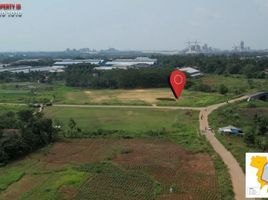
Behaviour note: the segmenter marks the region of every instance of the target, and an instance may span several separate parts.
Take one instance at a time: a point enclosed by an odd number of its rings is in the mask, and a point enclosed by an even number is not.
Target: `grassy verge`
[[[2,104],[0,106],[0,115],[2,114],[10,111],[15,112],[22,110],[28,107],[26,106],[20,105],[16,105],[4,104],[6,105]]]
[[[5,174],[1,175],[0,184],[0,191],[3,190],[5,190],[8,186],[14,182],[18,181],[18,180],[24,176],[24,172],[20,169],[10,169],[12,170],[8,170]]]
[[[88,175],[84,172],[78,171],[70,168],[65,171],[57,172],[50,172],[47,179],[40,185],[32,190],[24,194],[20,199],[21,200],[33,200],[38,199],[42,200],[53,199],[64,199],[60,194],[58,191],[60,188],[68,186],[73,186],[71,187],[77,188],[86,180],[87,176]]]

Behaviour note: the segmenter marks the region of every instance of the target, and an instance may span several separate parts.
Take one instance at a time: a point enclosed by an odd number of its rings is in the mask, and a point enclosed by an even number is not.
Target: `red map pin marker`
[[[171,73],[170,78],[170,85],[174,95],[176,99],[180,99],[179,98],[185,86],[186,82],[186,76],[182,71],[178,70],[175,70]]]

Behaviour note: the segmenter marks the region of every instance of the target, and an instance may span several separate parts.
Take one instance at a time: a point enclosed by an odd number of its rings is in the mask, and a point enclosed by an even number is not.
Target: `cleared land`
[[[0,103],[18,103],[41,102],[45,100],[49,100],[54,99],[54,103],[69,104],[95,104],[118,105],[153,105],[151,104],[162,105],[187,106],[203,106],[225,101],[228,97],[215,93],[194,92],[185,90],[182,95],[181,100],[176,102],[170,88],[146,89],[122,90],[124,89],[102,89],[98,90],[82,89],[72,88],[57,84],[55,85],[29,83],[17,84],[12,83],[8,84],[0,84]]]
[[[203,92],[199,92],[188,90],[184,91],[180,100],[176,102],[170,89],[171,88],[149,89],[139,89],[131,90],[115,89],[102,89],[98,90],[88,89],[83,89],[67,87],[62,83],[47,84],[29,83],[6,83],[0,84],[0,103],[6,103],[18,103],[39,102],[45,99],[49,100],[54,99],[54,103],[67,104],[97,104],[120,105],[150,105],[154,104],[161,105],[188,106],[206,106],[226,101],[228,99],[232,98],[238,94],[245,93],[267,89],[268,84],[267,80],[255,79],[251,79],[249,80],[241,76],[229,76],[207,75],[199,79],[193,80],[196,85],[198,85],[202,83],[208,85],[214,92],[209,93]],[[224,84],[230,89],[228,95],[220,95],[217,91],[220,84]]]

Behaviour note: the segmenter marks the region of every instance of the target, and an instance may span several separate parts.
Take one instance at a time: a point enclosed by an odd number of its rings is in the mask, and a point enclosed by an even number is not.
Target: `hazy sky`
[[[86,47],[98,49],[104,49],[112,47],[124,50],[130,49],[135,50],[165,50],[184,49],[186,40],[197,40],[203,43],[207,43],[211,46],[224,49],[231,49],[234,44],[238,44],[242,39],[248,45],[255,49],[261,49],[268,48],[268,0],[72,0],[8,0],[3,3],[22,3],[23,18],[0,18],[0,51],[32,51],[39,50],[43,51],[56,50],[64,50],[68,47],[73,48],[79,48]]]

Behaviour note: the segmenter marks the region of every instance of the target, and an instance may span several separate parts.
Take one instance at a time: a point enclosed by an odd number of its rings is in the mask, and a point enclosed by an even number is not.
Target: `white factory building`
[[[117,69],[124,69],[125,70],[129,68],[125,66],[101,66],[99,67],[95,67],[94,70],[103,71]]]
[[[143,67],[149,67],[157,63],[157,59],[153,59],[146,57],[138,57],[134,59],[117,59],[110,61],[105,62],[104,60],[100,59],[89,59],[81,60],[83,59],[78,60],[68,59],[59,59],[52,65],[54,66],[36,66],[36,67],[24,65],[18,66],[12,66],[0,65],[0,72],[2,72],[7,71],[15,73],[21,73],[19,72],[27,73],[35,71],[52,72],[64,72],[65,68],[72,65],[81,64],[92,64],[96,65],[95,70],[103,70],[122,69],[126,69],[134,67],[140,68]]]
[[[104,62],[102,61],[104,60],[98,59],[90,59],[80,60],[64,59],[65,60],[61,60],[54,63],[54,66],[68,66],[78,64],[90,64],[99,65]]]
[[[128,67],[126,66],[143,65],[153,65],[157,63],[157,59],[153,59],[146,57],[138,57],[134,59],[114,59],[116,60],[106,62],[105,65],[112,66],[124,66]]]
[[[201,71],[197,69],[192,67],[183,67],[179,69],[179,70],[188,74],[192,77],[198,77],[204,75],[200,72]]]
[[[17,67],[0,68],[0,72],[9,71],[7,72],[18,73],[24,72],[22,73],[39,72],[64,72],[65,66],[41,66],[37,67],[27,66],[15,66]]]

